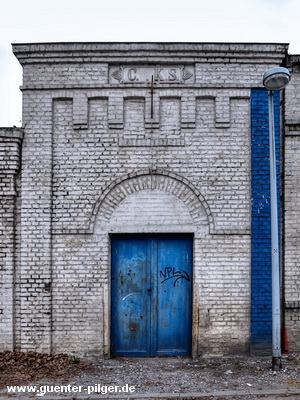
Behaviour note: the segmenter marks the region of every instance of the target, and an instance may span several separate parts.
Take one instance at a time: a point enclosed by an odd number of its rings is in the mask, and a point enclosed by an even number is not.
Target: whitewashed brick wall
[[[22,130],[17,128],[0,128],[0,351],[14,349],[14,309],[15,291],[14,287],[15,281],[16,255],[16,216],[17,212],[16,205],[16,197],[18,188],[17,181],[17,177],[20,166],[20,147],[23,135]]]
[[[300,206],[299,201],[300,179],[300,98],[299,94],[300,84],[300,79],[299,56],[290,56],[288,59],[288,67],[293,71],[291,80],[286,89],[285,96],[285,143],[284,191],[284,201],[285,205],[284,222],[284,287],[285,313],[285,324],[287,329],[289,348],[293,351],[300,351],[300,345],[299,341],[300,333],[300,232],[299,225]]]
[[[250,324],[251,231],[250,152],[250,87],[261,87],[261,76],[267,68],[281,64],[286,52],[286,45],[168,44],[96,44],[62,44],[14,45],[14,51],[24,68],[23,99],[23,118],[25,130],[22,160],[20,239],[18,250],[19,263],[16,267],[16,318],[15,335],[16,345],[24,350],[67,352],[83,356],[102,356],[109,353],[109,316],[110,234],[118,232],[194,232],[194,297],[193,354],[222,354],[246,352],[249,346]],[[158,64],[161,68],[155,72],[157,79],[152,95],[147,73]],[[135,81],[140,68],[141,81]]]

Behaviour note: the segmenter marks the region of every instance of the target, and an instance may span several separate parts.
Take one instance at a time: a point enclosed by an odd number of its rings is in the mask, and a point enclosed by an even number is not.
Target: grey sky
[[[267,42],[290,43],[290,54],[300,54],[300,39],[299,30],[300,4],[299,0],[200,0],[196,1],[170,0],[108,0],[104,1],[98,0],[53,0],[45,2],[34,0],[18,1],[6,1],[1,8],[0,41],[0,126],[20,126],[21,116],[21,94],[19,90],[21,83],[21,68],[11,51],[11,43],[86,41],[147,41],[160,42],[164,41],[187,42]]]

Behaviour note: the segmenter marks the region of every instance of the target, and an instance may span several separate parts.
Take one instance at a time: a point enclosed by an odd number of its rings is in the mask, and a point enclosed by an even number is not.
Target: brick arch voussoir
[[[213,230],[214,226],[213,218],[207,201],[197,188],[188,180],[178,174],[160,169],[153,170],[149,169],[144,169],[133,173],[126,174],[112,182],[102,193],[94,205],[89,227],[89,231],[93,233],[95,223],[98,216],[102,216],[107,220],[109,220],[115,209],[126,197],[139,191],[149,189],[158,189],[173,194],[183,202],[187,207],[196,225],[200,222],[204,207],[210,230]]]

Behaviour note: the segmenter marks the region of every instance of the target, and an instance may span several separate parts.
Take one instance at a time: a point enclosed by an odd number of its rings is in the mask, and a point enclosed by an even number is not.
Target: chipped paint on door
[[[188,235],[120,235],[112,237],[112,284],[111,291],[112,295],[111,314],[111,349],[113,355],[128,356],[168,356],[189,355],[191,351],[192,301],[192,237]]]

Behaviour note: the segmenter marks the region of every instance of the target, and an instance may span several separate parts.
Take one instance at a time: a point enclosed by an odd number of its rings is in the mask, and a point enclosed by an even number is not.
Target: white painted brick
[[[16,346],[24,350],[67,352],[87,356],[101,356],[109,344],[103,334],[110,324],[103,310],[109,309],[108,291],[110,270],[109,233],[118,232],[194,232],[194,290],[199,294],[199,316],[197,353],[215,354],[247,351],[250,332],[251,221],[250,152],[250,87],[261,86],[261,76],[266,67],[281,64],[286,52],[284,45],[169,44],[162,52],[160,44],[145,44],[146,48],[125,44],[64,44],[16,45],[13,49],[24,67],[23,98],[23,118],[25,129],[22,158],[22,189],[20,193],[17,232],[15,334]],[[119,82],[108,75],[126,62],[131,65],[187,65],[186,71],[193,71],[194,75],[181,83],[157,82],[152,99],[149,83]],[[261,62],[253,64],[253,56]],[[45,56],[39,59],[40,51]]]

